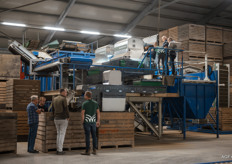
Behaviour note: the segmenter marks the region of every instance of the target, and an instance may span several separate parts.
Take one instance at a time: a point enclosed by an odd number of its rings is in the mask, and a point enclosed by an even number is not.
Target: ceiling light
[[[47,26],[43,27],[43,29],[57,31],[65,31],[65,29],[64,28],[50,27]]]
[[[98,32],[86,31],[80,31],[81,33],[88,34],[96,35],[100,35],[100,33]]]
[[[26,25],[24,24],[16,23],[6,22],[2,22],[3,25],[16,26],[22,27],[26,27]]]
[[[131,38],[133,36],[126,35],[116,34],[113,36],[118,37],[127,38]]]

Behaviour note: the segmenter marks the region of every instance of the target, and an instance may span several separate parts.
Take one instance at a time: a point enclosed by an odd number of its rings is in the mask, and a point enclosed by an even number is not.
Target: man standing
[[[175,69],[175,65],[174,61],[176,57],[176,53],[175,50],[170,50],[169,53],[170,58],[170,62],[172,70],[172,75],[175,75],[176,74]],[[168,44],[169,42],[168,48],[171,49],[176,49],[176,45],[172,45],[172,48],[171,45],[173,43],[175,43],[175,40],[174,42],[172,38],[168,38]]]
[[[41,109],[38,109],[37,105],[38,103],[38,97],[37,95],[33,95],[32,97],[31,95],[31,103],[29,103],[27,107],[28,121],[29,127],[28,144],[28,152],[31,153],[39,153],[38,151],[34,150],[35,141],[37,133],[38,125],[38,114],[42,113],[41,112]]]
[[[64,153],[63,149],[63,145],[65,137],[66,131],[68,125],[69,117],[69,112],[66,98],[67,94],[67,91],[64,89],[60,89],[60,95],[54,98],[53,103],[53,109],[54,121],[56,126],[57,132],[57,143],[56,141],[57,147],[57,155],[63,155]]]
[[[46,100],[46,98],[44,97],[40,97],[39,100],[38,108],[43,110],[41,111],[44,112],[48,112],[48,108],[45,106]]]
[[[96,127],[99,127],[100,125],[100,112],[98,104],[96,101],[92,100],[92,94],[90,91],[86,91],[84,97],[86,100],[82,105],[82,110],[81,114],[82,118],[82,122],[84,126],[85,134],[86,148],[85,152],[81,153],[83,155],[90,155],[90,134],[91,132],[93,143],[93,152],[91,152],[95,155],[98,153],[96,152],[97,146],[97,142],[96,131]],[[96,119],[96,113],[97,115],[97,122]]]

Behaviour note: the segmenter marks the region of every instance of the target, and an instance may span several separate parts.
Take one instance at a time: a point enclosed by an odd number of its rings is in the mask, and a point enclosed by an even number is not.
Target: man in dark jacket
[[[170,62],[172,70],[172,75],[175,75],[176,74],[175,69],[175,65],[174,61],[176,57],[176,52],[174,50],[170,50],[169,53],[170,58]],[[171,47],[171,45],[170,47],[171,43],[175,43],[175,40],[174,42],[172,38],[168,38],[168,42],[169,44],[168,48],[171,49],[176,49],[176,46],[175,45]]]
[[[97,143],[96,131],[96,127],[99,127],[100,125],[100,112],[98,104],[96,101],[92,100],[92,93],[88,91],[86,91],[84,97],[86,100],[82,105],[82,110],[81,114],[82,118],[82,124],[83,122],[85,132],[86,148],[85,152],[82,153],[82,155],[90,155],[90,134],[91,132],[93,143],[93,154],[96,155]],[[96,116],[97,114],[97,118]]]
[[[68,127],[69,116],[69,112],[66,98],[67,94],[67,91],[64,89],[60,89],[60,95],[54,98],[53,103],[53,109],[54,121],[56,126],[57,132],[57,153],[58,155],[62,155],[64,154],[63,149],[63,145],[65,137],[67,127]]]
[[[38,125],[38,113],[39,115],[41,113],[41,109],[38,109],[37,105],[38,103],[38,96],[36,95],[32,95],[31,98],[31,103],[29,103],[26,110],[27,110],[28,118],[29,129],[28,142],[28,152],[31,153],[39,153],[38,151],[34,150],[35,141],[37,133]]]

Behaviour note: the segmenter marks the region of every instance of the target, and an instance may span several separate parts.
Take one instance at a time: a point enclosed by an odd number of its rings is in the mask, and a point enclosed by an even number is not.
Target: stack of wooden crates
[[[106,146],[112,146],[118,148],[118,146],[129,146],[134,147],[134,112],[101,112],[101,124],[97,131],[98,137],[98,147],[99,149]],[[41,113],[39,116],[39,124],[36,141],[35,145],[35,149],[39,150],[43,152],[47,152],[51,149],[56,149],[56,140],[57,134],[52,113]],[[81,116],[80,112],[70,112],[70,118],[68,127],[66,133],[64,144],[64,148],[69,150],[77,148],[85,148],[85,135],[82,122],[81,124]]]
[[[12,152],[17,153],[17,130],[16,126],[17,122],[17,114],[15,113],[9,113],[4,111],[0,111],[0,130],[1,128],[0,135],[0,152]]]
[[[9,109],[18,114],[17,127],[17,134],[20,141],[21,139],[19,138],[24,138],[24,142],[25,141],[29,131],[27,111],[26,110],[27,105],[31,102],[30,97],[33,95],[40,95],[40,81],[38,80],[27,80],[13,79],[9,79],[6,83],[6,108]]]
[[[54,119],[52,113],[51,113],[45,112],[47,113],[41,113],[39,116],[39,124],[35,146],[35,150],[36,149],[43,152],[48,152],[50,148],[51,149],[56,149],[56,139],[57,133],[56,128],[54,123]],[[65,139],[63,147],[68,149],[70,150],[73,148],[84,148],[85,146],[85,139],[84,130],[81,121],[81,116],[80,112],[70,112],[70,118],[68,127],[66,132]]]
[[[207,26],[192,24],[184,24],[186,25],[177,26],[160,32],[159,34],[160,46],[164,43],[161,41],[162,36],[164,35],[172,38],[176,41],[182,43],[182,49],[186,50],[183,54],[183,59],[185,61],[192,61],[187,64],[184,65],[186,66],[188,65],[193,66],[202,69],[204,65],[205,55],[205,53],[207,53],[209,62],[210,61],[214,61],[207,64],[212,65],[216,62],[222,63],[223,59],[223,51],[225,55],[225,51],[222,50],[225,46],[225,44],[232,41],[232,31],[219,27],[211,26]],[[178,60],[181,61],[182,57],[182,55],[179,55]],[[229,46],[226,46],[227,50]]]
[[[0,110],[6,108],[6,83],[8,79],[19,79],[20,77],[20,61],[21,63],[20,57],[19,55],[1,54],[0,55]]]
[[[98,147],[99,149],[106,146],[113,146],[117,148],[120,146],[129,146],[134,147],[134,113],[132,112],[101,112],[101,124],[98,130]]]

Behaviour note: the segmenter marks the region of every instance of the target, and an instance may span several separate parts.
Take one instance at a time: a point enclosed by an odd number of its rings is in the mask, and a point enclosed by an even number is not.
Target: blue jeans
[[[96,123],[84,123],[85,136],[86,146],[86,151],[88,151],[90,147],[90,132],[92,136],[93,146],[94,149],[97,149],[97,144],[96,129]]]
[[[35,141],[37,133],[38,125],[38,123],[32,123],[34,124],[29,124],[29,128],[28,143],[28,152],[30,152],[34,150]]]

